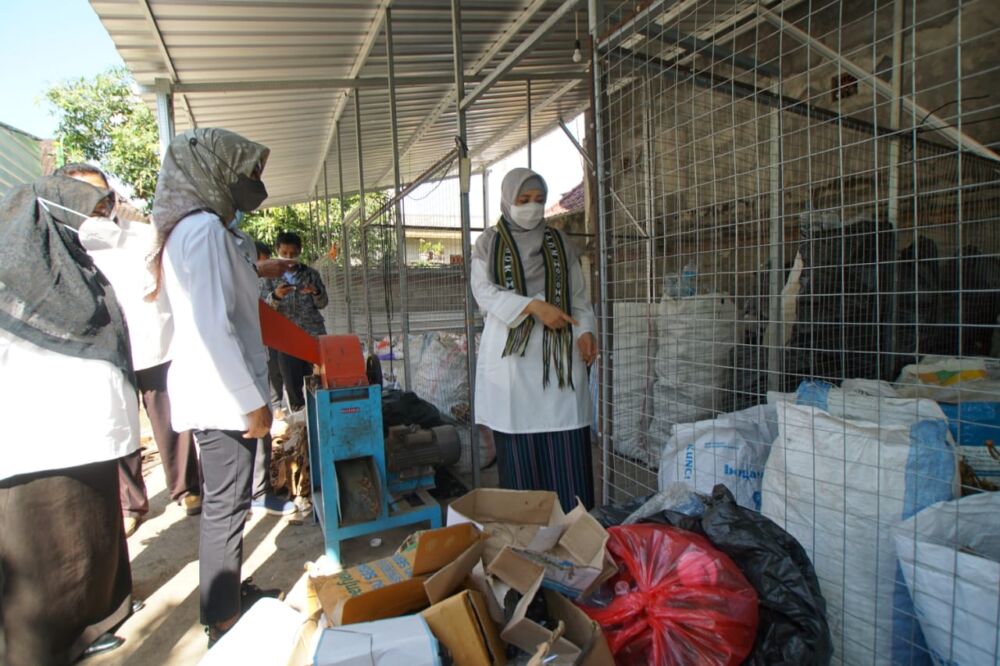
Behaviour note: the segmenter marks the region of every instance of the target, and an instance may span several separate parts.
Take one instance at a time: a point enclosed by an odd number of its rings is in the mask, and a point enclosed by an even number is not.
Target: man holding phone
[[[321,310],[328,304],[328,295],[318,271],[300,262],[283,273],[282,277],[267,279],[265,283],[266,302],[311,335],[318,336],[327,334]],[[305,403],[303,390],[304,378],[312,373],[312,367],[309,362],[278,352],[278,362],[291,410],[297,411],[303,408]],[[276,239],[276,252],[281,260],[298,261],[302,251],[302,241],[298,234],[291,232],[281,232]]]

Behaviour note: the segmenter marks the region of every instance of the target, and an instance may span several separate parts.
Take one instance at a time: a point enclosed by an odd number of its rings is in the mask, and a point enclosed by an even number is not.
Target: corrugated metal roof
[[[42,156],[42,140],[29,134],[0,123],[0,197],[4,196],[11,188],[19,184],[32,182],[43,175]]]
[[[374,79],[388,76],[384,18],[388,0],[349,1],[301,0],[285,2],[262,0],[90,0],[137,82],[151,88],[159,77],[181,84],[215,84],[175,96],[178,132],[192,126],[223,126],[269,146],[272,152],[265,175],[273,206],[308,199],[316,186],[323,195],[323,165],[326,160],[326,188],[332,196],[338,192],[337,133],[332,121],[339,116],[345,192],[358,190],[357,147],[353,102],[346,89],[323,87],[316,80],[349,78]],[[453,148],[456,131],[450,0],[399,0],[391,3],[401,164],[404,183],[414,178]],[[539,136],[587,106],[586,56],[581,64],[571,62],[576,32],[571,11],[499,82],[468,110],[468,141],[475,167],[491,163],[526,144],[527,76],[532,76],[533,135]],[[468,89],[491,71],[562,4],[563,0],[462,0],[463,47]],[[364,180],[367,189],[391,187],[393,180],[388,86],[360,89]],[[435,77],[421,86],[404,80],[413,77]],[[586,7],[580,3],[580,27],[585,33]]]

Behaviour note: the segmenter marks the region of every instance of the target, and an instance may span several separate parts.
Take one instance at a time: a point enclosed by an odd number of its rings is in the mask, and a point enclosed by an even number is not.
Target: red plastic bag
[[[738,665],[749,655],[754,643],[758,620],[758,601],[756,592],[731,560],[698,534],[654,523],[609,528],[608,548],[619,566],[619,573],[581,604],[582,609],[602,626],[618,664],[692,665],[697,664]]]

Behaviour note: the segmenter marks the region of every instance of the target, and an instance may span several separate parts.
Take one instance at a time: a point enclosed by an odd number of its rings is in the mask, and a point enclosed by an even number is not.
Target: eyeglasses
[[[118,203],[116,192],[111,191],[109,195],[103,199],[95,206],[94,213],[99,216],[106,217],[114,217]]]

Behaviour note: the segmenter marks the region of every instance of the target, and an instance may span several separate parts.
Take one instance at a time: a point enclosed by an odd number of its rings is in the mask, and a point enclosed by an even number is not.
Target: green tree
[[[309,262],[327,254],[331,245],[336,244],[341,251],[336,263],[341,263],[344,255],[342,246],[340,205],[336,197],[329,200],[330,218],[330,242],[327,242],[326,219],[323,202],[304,203],[262,209],[247,216],[242,225],[243,229],[255,239],[273,247],[278,234],[283,231],[291,231],[299,234],[303,241],[302,257]],[[376,227],[368,227],[368,256],[370,266],[378,266],[387,256],[395,260],[395,234]],[[349,226],[348,240],[352,264],[361,264],[361,232],[356,218]],[[386,202],[386,194],[379,192],[366,193],[366,209],[371,212],[381,207]],[[345,209],[350,213],[358,204],[358,194],[345,199]],[[266,170],[263,179],[266,185],[267,177]]]
[[[159,166],[158,131],[155,116],[136,94],[131,76],[125,68],[113,68],[91,79],[82,78],[65,82],[50,88],[44,96],[54,107],[60,119],[56,135],[61,144],[65,161],[97,161],[105,171],[132,188],[134,196],[151,204],[155,188]]]

